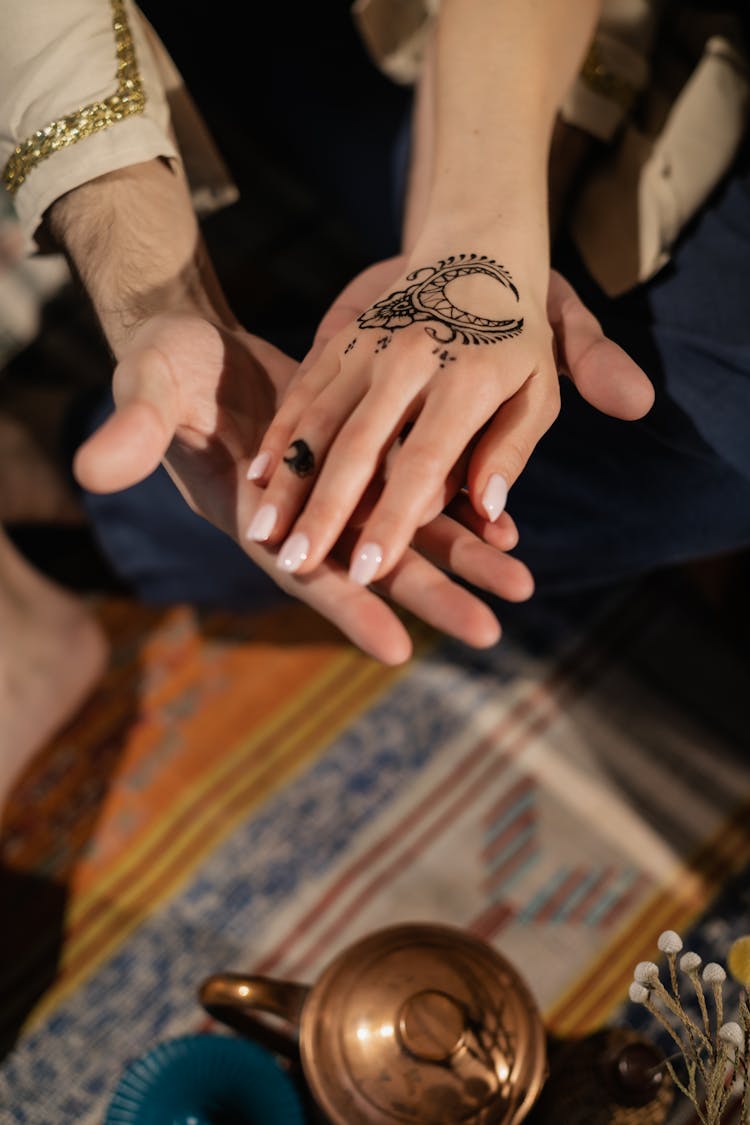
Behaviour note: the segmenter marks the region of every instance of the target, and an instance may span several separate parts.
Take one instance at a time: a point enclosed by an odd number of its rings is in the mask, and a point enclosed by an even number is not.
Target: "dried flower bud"
[[[718,1037],[720,1041],[734,1047],[737,1052],[743,1053],[745,1046],[745,1038],[743,1030],[737,1022],[727,1022],[721,1026],[718,1032]]]
[[[670,930],[666,930],[659,936],[657,944],[660,951],[666,954],[675,954],[680,952],[683,947],[683,943],[679,935],[674,931]]]
[[[690,973],[696,971],[700,967],[702,960],[700,956],[694,952],[689,951],[682,955],[679,964],[682,971],[686,973]]]
[[[657,981],[659,977],[659,973],[658,966],[653,962],[644,961],[638,963],[634,970],[634,981],[642,985],[649,985]]]
[[[649,990],[641,984],[634,980],[629,987],[629,997],[632,1002],[636,1003],[645,1004],[649,998]]]
[[[705,983],[711,985],[723,983],[726,979],[726,973],[722,966],[714,962],[709,962],[704,968],[702,976]]]

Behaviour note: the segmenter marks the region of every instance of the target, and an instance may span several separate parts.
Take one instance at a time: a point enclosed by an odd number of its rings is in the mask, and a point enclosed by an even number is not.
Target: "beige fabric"
[[[649,62],[663,0],[604,0],[592,50],[561,108],[561,114],[564,120],[585,130],[600,140],[610,141],[625,118],[637,95],[646,88],[649,78]]]
[[[354,21],[374,63],[395,82],[406,85],[416,82],[423,64],[425,49],[431,28],[433,17],[438,11],[440,0],[355,0],[351,10]]]
[[[738,29],[726,15],[710,10],[691,14],[688,5],[675,5],[666,17],[663,0],[604,0],[595,39],[580,74],[560,108],[563,119],[609,145],[584,186],[571,221],[572,234],[591,273],[608,293],[616,295],[653,276],[668,260],[677,237],[731,165],[747,129],[750,112],[748,68]],[[403,83],[417,79],[439,0],[358,0],[353,10],[356,24],[374,60],[386,74]]]
[[[700,62],[670,106],[663,123],[654,135],[645,126],[627,125],[617,146],[585,183],[571,222],[573,237],[589,270],[608,295],[619,295],[638,281],[650,278],[668,262],[674,241],[731,165],[745,133],[750,111],[750,88],[744,57],[731,43],[719,36],[709,39]]]
[[[177,160],[182,152],[197,202],[209,206],[236,198],[234,187],[163,46],[131,0],[126,0],[126,11],[146,99],[145,112],[124,119],[53,154],[35,165],[12,198],[28,251],[36,249],[35,236],[47,207],[64,193],[97,176],[128,165],[158,157]],[[4,167],[15,148],[40,129],[84,106],[111,96],[116,91],[116,59],[112,8],[108,0],[26,0],[22,3],[7,5],[3,14],[4,34],[0,50],[0,167]],[[173,141],[170,122],[170,108],[178,144]]]

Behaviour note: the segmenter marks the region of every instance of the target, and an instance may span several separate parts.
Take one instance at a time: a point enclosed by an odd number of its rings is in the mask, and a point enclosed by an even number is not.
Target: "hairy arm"
[[[226,303],[201,238],[197,220],[180,165],[159,159],[132,165],[97,178],[64,195],[48,209],[46,227],[53,241],[63,249],[89,296],[113,354],[117,357],[140,325],[159,313],[192,313],[227,327],[236,327],[236,321]]]

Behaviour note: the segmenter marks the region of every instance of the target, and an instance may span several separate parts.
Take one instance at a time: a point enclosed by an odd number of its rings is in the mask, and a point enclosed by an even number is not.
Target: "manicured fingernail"
[[[270,462],[271,456],[269,451],[262,451],[252,461],[247,471],[247,479],[251,481],[260,479],[264,474]]]
[[[383,560],[382,548],[376,543],[365,543],[358,550],[352,560],[349,573],[350,580],[365,587],[370,584]]]
[[[248,539],[259,542],[264,542],[268,539],[272,532],[276,522],[278,513],[275,505],[271,504],[264,504],[259,508],[250,524],[246,534]]]
[[[309,556],[310,544],[308,537],[303,533],[298,532],[289,537],[283,546],[277,560],[277,567],[293,574]]]
[[[491,475],[482,496],[481,501],[488,518],[492,522],[496,521],[504,509],[506,504],[508,492],[508,486],[504,478],[496,473]]]

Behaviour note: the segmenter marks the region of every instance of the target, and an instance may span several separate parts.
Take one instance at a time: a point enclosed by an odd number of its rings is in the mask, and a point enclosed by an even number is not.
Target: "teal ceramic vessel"
[[[107,1111],[103,1125],[264,1125],[304,1125],[305,1120],[300,1098],[292,1081],[270,1052],[251,1042],[219,1035],[206,1034],[183,1037],[164,1042],[126,1067]]]

